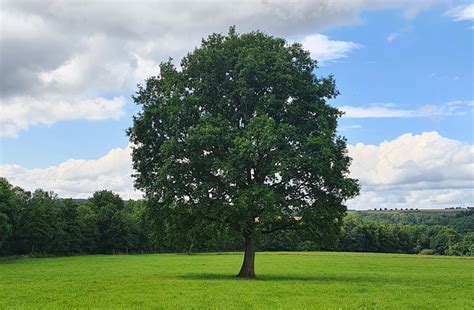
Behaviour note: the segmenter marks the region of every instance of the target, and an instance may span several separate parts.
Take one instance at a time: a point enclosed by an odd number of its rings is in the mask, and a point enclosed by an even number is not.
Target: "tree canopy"
[[[346,209],[344,202],[359,193],[358,181],[349,177],[350,158],[347,153],[345,139],[337,135],[337,120],[343,113],[325,102],[338,95],[333,77],[318,77],[315,73],[318,63],[297,43],[289,43],[258,31],[239,35],[232,26],[227,35],[213,34],[203,40],[201,46],[183,58],[178,69],[170,60],[161,64],[159,75],[147,79],[145,85],[139,87],[134,101],[142,107],[128,132],[133,148],[136,187],[144,191],[157,217],[170,223],[186,216],[210,222],[235,231],[245,242],[245,257],[239,277],[254,277],[255,241],[260,235],[286,229],[298,229],[304,237],[330,242],[340,229]]]

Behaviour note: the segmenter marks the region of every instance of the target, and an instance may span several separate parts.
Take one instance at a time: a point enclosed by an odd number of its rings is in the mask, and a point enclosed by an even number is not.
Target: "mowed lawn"
[[[469,258],[357,253],[258,253],[256,260],[257,280],[238,280],[234,275],[238,272],[242,259],[242,254],[159,255],[135,255],[113,256],[100,255],[71,257],[24,259],[0,261],[0,309],[12,308],[222,308],[383,308],[474,309],[474,288],[473,284],[474,260]]]

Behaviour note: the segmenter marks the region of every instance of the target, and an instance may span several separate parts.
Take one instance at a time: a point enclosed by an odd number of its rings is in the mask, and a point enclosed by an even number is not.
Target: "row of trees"
[[[259,249],[272,251],[277,250],[302,251],[309,250],[329,250],[355,252],[366,252],[422,254],[469,256],[474,256],[474,231],[465,225],[459,225],[462,223],[471,225],[474,221],[474,212],[466,211],[455,217],[450,217],[451,221],[442,224],[432,222],[436,218],[445,218],[441,216],[431,216],[421,213],[419,217],[428,221],[415,224],[408,224],[401,222],[389,222],[394,219],[381,218],[368,220],[367,212],[359,212],[355,214],[350,214],[345,217],[342,229],[336,245],[328,248],[315,243],[306,241],[294,231],[280,232],[262,240]]]
[[[157,214],[153,206],[149,206],[143,201],[124,201],[117,195],[109,191],[97,191],[90,199],[81,201],[59,198],[53,194],[40,190],[30,193],[18,187],[13,187],[7,180],[0,178],[0,255],[20,255],[25,254],[58,255],[101,253],[154,252],[181,252],[230,251],[243,250],[242,239],[231,231],[223,229],[213,222],[207,222],[188,215],[174,215],[181,217],[171,219],[164,214]],[[260,235],[257,240],[256,249],[265,251],[288,250],[327,250],[369,252],[418,253],[446,255],[474,255],[474,211],[470,210],[453,215],[419,213],[415,214],[398,214],[376,215],[365,212],[351,213],[344,218],[343,228],[335,243],[324,243],[312,241],[297,231],[290,230]]]
[[[57,255],[87,253],[112,253],[116,251],[124,252],[141,250],[147,247],[145,243],[146,237],[143,233],[144,226],[142,222],[144,209],[142,203],[131,202],[126,204],[119,196],[107,191],[96,192],[91,198],[82,203],[68,199],[59,199],[55,194],[38,189],[33,194],[18,187],[14,187],[2,178],[0,182],[0,254],[6,255],[23,254],[53,254]]]
[[[241,239],[234,237],[228,230],[219,230],[215,223],[198,222],[194,216],[183,216],[171,219],[162,214],[157,214],[155,208],[148,208],[145,201],[122,200],[118,195],[106,190],[96,192],[87,200],[60,199],[55,194],[39,189],[32,193],[11,185],[6,179],[0,178],[0,256],[32,254],[37,255],[70,255],[77,254],[145,252],[181,252],[242,250]]]
[[[437,224],[409,224],[369,221],[360,218],[356,215],[347,216],[345,220],[343,233],[338,246],[339,250],[344,251],[369,252],[410,253],[435,254],[444,255],[474,255],[474,231],[461,229],[464,226],[457,226],[459,222],[466,221],[474,222],[473,212],[466,212],[461,218],[452,218],[451,222],[444,225]]]

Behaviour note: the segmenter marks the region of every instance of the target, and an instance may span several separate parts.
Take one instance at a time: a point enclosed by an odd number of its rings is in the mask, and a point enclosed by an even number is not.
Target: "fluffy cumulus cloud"
[[[350,202],[350,206],[357,209],[364,208],[397,207],[430,208],[449,207],[474,203],[474,146],[464,144],[458,141],[445,138],[434,132],[426,132],[420,135],[405,134],[394,140],[384,142],[377,146],[359,143],[354,146],[349,146],[349,153],[353,160],[351,168],[352,175],[360,180],[362,188],[362,194]]]
[[[63,98],[52,99],[48,100],[31,97],[20,96],[6,100],[2,104],[0,118],[0,137],[12,137],[17,136],[18,132],[27,128],[32,125],[39,124],[50,125],[58,121],[81,119],[92,120],[114,119],[119,118],[122,114],[122,109],[126,100],[122,97],[117,97],[112,99],[96,98],[91,99],[63,101]]]
[[[350,145],[348,151],[353,160],[351,168],[352,176],[359,179],[362,187],[361,195],[348,203],[349,207],[354,209],[383,208],[441,208],[474,203],[474,146],[445,138],[434,132],[427,132],[420,135],[405,134],[394,140],[384,142],[377,146],[361,144]],[[58,165],[42,169],[27,169],[17,165],[0,164],[0,176],[6,177],[9,181],[28,190],[33,190],[40,187],[46,190],[51,190],[63,197],[87,198],[96,190],[105,189],[113,190],[125,198],[139,198],[143,194],[133,189],[130,147],[114,149],[97,160],[68,160]]]
[[[145,1],[132,2],[30,1],[13,1],[2,1],[0,37],[1,100],[7,108],[8,118],[1,121],[6,123],[4,136],[14,136],[31,125],[71,119],[70,113],[62,114],[50,109],[51,105],[67,106],[69,111],[84,110],[84,102],[95,102],[100,104],[87,104],[90,109],[89,113],[79,112],[77,118],[102,119],[105,114],[115,119],[123,110],[123,104],[117,104],[117,100],[103,99],[103,93],[129,97],[137,83],[147,77],[158,73],[157,64],[169,57],[180,58],[199,44],[201,38],[212,32],[225,32],[230,25],[236,25],[241,32],[259,29],[275,35],[302,42],[312,55],[322,61],[331,61],[345,56],[360,45],[355,42],[337,40],[318,33],[328,27],[355,22],[362,11],[391,8],[403,10],[410,17],[438,0],[422,0],[414,2],[410,0],[322,0],[280,1],[276,0],[256,1]]]
[[[133,189],[131,152],[130,147],[111,149],[107,154],[96,160],[84,160],[70,159],[58,165],[42,169],[28,169],[18,165],[6,164],[0,165],[0,176],[5,177],[13,184],[28,190],[32,191],[39,188],[57,193],[61,197],[87,198],[95,191],[104,189],[111,190],[119,194],[125,199],[137,199],[142,197],[142,193]]]

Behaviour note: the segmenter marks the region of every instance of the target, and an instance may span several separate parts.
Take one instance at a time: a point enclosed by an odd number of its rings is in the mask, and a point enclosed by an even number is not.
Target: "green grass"
[[[162,255],[90,256],[26,259],[0,261],[0,309],[11,308],[209,308],[376,308],[474,309],[473,294],[473,282],[474,260],[469,258],[416,256],[407,255],[348,253],[258,253],[256,260],[257,280],[240,280],[235,277],[242,260],[242,254]]]

